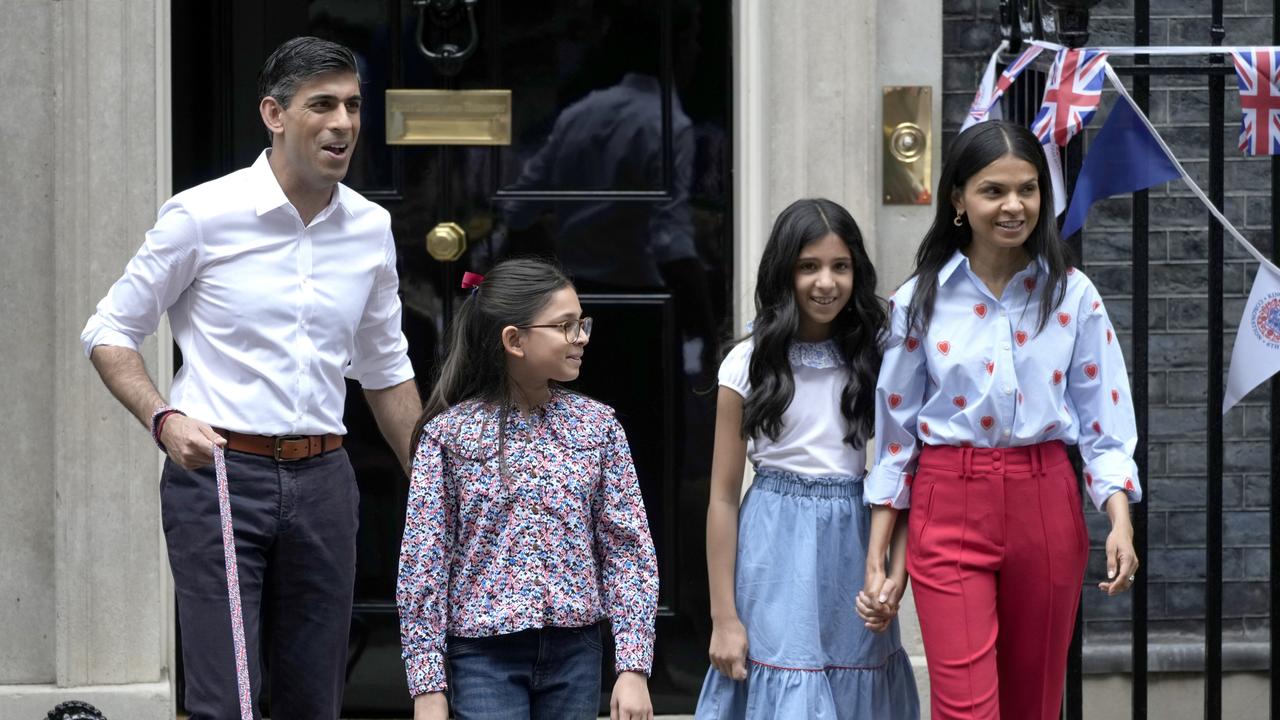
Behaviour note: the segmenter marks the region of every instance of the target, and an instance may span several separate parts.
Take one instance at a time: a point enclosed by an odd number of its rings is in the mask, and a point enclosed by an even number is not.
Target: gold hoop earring
[[[964,223],[963,217],[964,217],[963,213],[957,214],[953,220],[953,224],[957,227],[962,227]]]

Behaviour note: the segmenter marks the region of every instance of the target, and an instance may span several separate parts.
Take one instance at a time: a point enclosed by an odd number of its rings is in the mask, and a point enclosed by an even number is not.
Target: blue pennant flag
[[[1083,227],[1091,205],[1101,199],[1148,188],[1181,177],[1181,173],[1136,109],[1126,97],[1120,96],[1102,127],[1089,145],[1064,221],[1061,236],[1066,239]]]

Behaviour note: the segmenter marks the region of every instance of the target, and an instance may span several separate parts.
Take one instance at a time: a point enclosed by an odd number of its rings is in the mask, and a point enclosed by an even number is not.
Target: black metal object
[[[1205,718],[1220,718],[1222,707],[1222,557],[1223,535],[1222,513],[1223,499],[1223,376],[1223,266],[1224,254],[1222,226],[1210,216],[1208,220],[1209,227],[1208,358],[1208,485],[1206,515],[1205,624]],[[1209,199],[1220,211],[1224,204],[1224,113],[1225,79],[1223,75],[1210,75],[1209,80],[1209,115],[1210,137],[1209,158],[1210,178]],[[1225,35],[1222,0],[1212,0],[1210,37],[1212,45],[1221,45]],[[1210,64],[1222,64],[1221,55],[1208,58]]]
[[[1269,604],[1271,661],[1269,665],[1269,705],[1271,718],[1280,718],[1280,662],[1276,661],[1274,649],[1280,646],[1280,625],[1275,620],[1280,617],[1280,594],[1275,591],[1280,585],[1280,513],[1275,512],[1280,503],[1280,424],[1272,421],[1270,425],[1270,485],[1269,508],[1270,520],[1269,577],[1271,591]],[[1276,202],[1276,188],[1280,188],[1280,156],[1272,156],[1271,161],[1271,177],[1272,199],[1271,207],[1272,247],[1272,259],[1280,258],[1280,234],[1273,230],[1280,227],[1280,202]],[[1271,418],[1275,417],[1276,409],[1280,407],[1280,378],[1273,377],[1270,382],[1270,396]],[[1280,44],[1280,7],[1274,7],[1273,12],[1273,43]]]
[[[419,52],[444,75],[449,76],[457,74],[461,69],[462,63],[474,53],[479,43],[479,35],[475,14],[475,6],[479,0],[414,0],[413,5],[418,8],[418,21],[416,33],[416,42]],[[452,42],[444,42],[434,49],[427,48],[424,38],[428,21],[435,26],[448,28],[458,24],[461,20],[464,14],[469,30],[467,45],[460,47]]]
[[[1060,42],[1068,47],[1082,47],[1088,43],[1089,10],[1101,2],[1101,0],[1046,0],[1047,4],[1055,9],[1055,25]]]
[[[1150,212],[1148,190],[1133,193],[1131,250],[1133,293],[1130,361],[1133,377],[1132,389],[1138,440],[1134,455],[1139,475],[1146,484],[1146,502],[1131,505],[1135,551],[1140,560],[1148,558],[1148,507],[1153,489],[1148,479],[1149,387],[1146,380],[1149,369],[1149,251],[1148,240]],[[1136,720],[1144,720],[1147,716],[1148,644],[1148,572],[1139,572],[1132,590],[1131,620],[1132,624],[1131,652],[1132,664],[1131,715]],[[1134,46],[1150,45],[1150,0],[1135,0]],[[1133,79],[1132,97],[1144,115],[1150,110],[1150,76],[1139,72]],[[1134,58],[1135,67],[1146,68],[1149,61],[1148,56],[1139,55]]]
[[[59,704],[47,714],[46,720],[106,720],[105,716],[90,703],[79,701],[70,701]]]

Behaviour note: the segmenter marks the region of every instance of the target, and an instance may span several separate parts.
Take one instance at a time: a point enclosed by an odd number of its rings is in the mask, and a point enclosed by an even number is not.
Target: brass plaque
[[[511,115],[512,107],[510,90],[419,90],[398,89],[386,91],[386,131],[387,143],[393,145],[509,145],[511,141]]]
[[[889,86],[882,89],[882,172],[883,204],[929,205],[932,201],[931,171],[932,163],[932,95],[930,86]]]

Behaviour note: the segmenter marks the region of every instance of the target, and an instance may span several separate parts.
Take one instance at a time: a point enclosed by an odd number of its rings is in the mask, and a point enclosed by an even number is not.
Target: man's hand
[[[432,692],[414,697],[414,720],[448,720],[448,705],[443,692]]]
[[[610,720],[653,720],[654,716],[648,689],[646,676],[638,672],[622,672],[616,679],[610,703]]]
[[[161,435],[161,441],[165,448],[169,458],[184,469],[193,470],[213,463],[212,448],[214,444],[225,448],[226,439],[216,433],[209,425],[174,412],[165,419]]]

